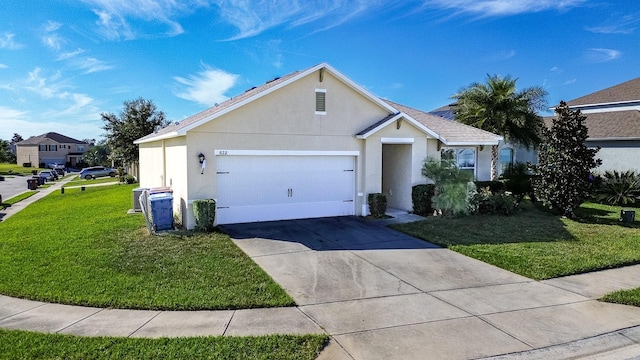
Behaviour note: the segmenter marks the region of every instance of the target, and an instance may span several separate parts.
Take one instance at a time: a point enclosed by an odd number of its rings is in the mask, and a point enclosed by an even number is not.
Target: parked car
[[[40,171],[40,172],[38,175],[38,176],[47,180],[48,181],[52,181],[56,179],[57,178],[57,174],[55,175],[51,172],[53,171]]]
[[[49,163],[47,166],[48,168],[58,170],[64,170],[65,168],[64,164],[57,163],[53,162],[55,163]]]
[[[81,170],[79,175],[81,179],[90,179],[98,177],[106,176],[115,177],[116,175],[116,169],[100,166],[95,166],[86,168]]]

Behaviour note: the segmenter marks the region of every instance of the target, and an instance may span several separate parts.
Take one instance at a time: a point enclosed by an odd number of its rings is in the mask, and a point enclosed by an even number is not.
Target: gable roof
[[[586,116],[585,125],[588,129],[588,141],[607,140],[640,140],[640,111],[636,110],[629,110],[627,111],[618,111],[582,114]],[[544,117],[546,127],[550,127],[553,117]]]
[[[246,104],[254,101],[301,78],[305,77],[319,70],[327,71],[340,80],[365,97],[377,104],[391,113],[396,112],[393,108],[324,62],[302,71],[297,71],[282,77],[271,80],[258,87],[254,87],[235,97],[229,99],[218,105],[205,110],[161,129],[157,132],[138,139],[134,143],[138,144],[186,135],[186,132]]]
[[[48,139],[52,140],[58,143],[65,144],[87,144],[84,142],[76,139],[54,132],[49,132],[44,134],[36,136],[33,136],[25,140],[16,143],[16,145],[37,145]]]
[[[497,145],[500,140],[504,140],[502,136],[483,130],[471,126],[448,120],[438,116],[396,103],[386,100],[391,105],[432,131],[438,134],[441,141],[446,145]]]
[[[608,88],[589,94],[567,102],[570,107],[599,104],[605,104],[625,102],[640,101],[640,77],[636,78]]]

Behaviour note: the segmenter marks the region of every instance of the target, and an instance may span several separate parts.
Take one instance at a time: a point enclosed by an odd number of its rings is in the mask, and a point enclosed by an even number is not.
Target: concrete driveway
[[[640,324],[640,309],[623,305],[606,304],[550,284],[537,282],[394,231],[376,223],[353,217],[341,217],[261,223],[225,225],[224,228],[239,246],[294,298],[302,311],[332,336],[332,343],[320,357],[328,359],[473,359],[551,347],[616,331]],[[575,347],[564,350],[577,355]],[[580,351],[589,354],[587,344]],[[634,333],[640,343],[640,334]]]
[[[28,190],[27,185],[27,180],[31,177],[21,176],[5,176],[5,181],[0,181],[0,195],[2,196],[2,200],[6,200]]]

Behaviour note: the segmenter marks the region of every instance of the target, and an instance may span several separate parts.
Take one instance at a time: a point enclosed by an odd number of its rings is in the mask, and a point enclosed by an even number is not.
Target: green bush
[[[371,216],[375,218],[381,218],[385,215],[387,207],[387,199],[385,194],[381,193],[372,193],[368,195],[368,203]]]
[[[194,215],[196,222],[196,229],[199,230],[209,232],[213,231],[215,227],[216,203],[214,199],[204,199],[200,200],[193,200],[193,209]]]
[[[492,193],[504,192],[506,189],[506,185],[504,181],[497,180],[494,180],[490,181],[476,181],[474,182],[476,186],[477,189],[489,188]]]
[[[126,172],[125,171],[123,167],[118,167],[116,171],[116,173],[118,177],[120,183],[124,183],[125,181]]]
[[[640,175],[631,169],[624,172],[620,172],[613,170],[615,171],[607,171],[600,177],[600,183],[596,190],[595,199],[600,202],[610,205],[628,205],[640,202]]]
[[[133,176],[128,174],[124,176],[124,182],[126,182],[126,184],[132,184],[136,182],[136,178]]]
[[[467,215],[469,212],[469,202],[471,198],[476,191],[476,187],[472,180],[474,174],[460,170],[452,159],[445,159],[437,160],[433,158],[428,158],[423,162],[422,174],[435,182],[435,194],[432,199],[432,206],[440,211],[445,215],[456,215],[454,216]]]
[[[508,168],[502,175],[505,180],[505,187],[515,198],[518,203],[523,199],[525,195],[529,195],[533,202],[535,199],[534,195],[531,171],[526,163],[517,163]]]
[[[422,216],[426,216],[430,215],[433,211],[432,203],[432,199],[435,193],[435,184],[420,184],[412,187],[412,192],[413,212],[418,215]]]
[[[472,197],[470,203],[471,212],[477,215],[511,215],[515,209],[517,204],[516,199],[512,196],[505,193],[492,193],[488,188],[484,188]]]

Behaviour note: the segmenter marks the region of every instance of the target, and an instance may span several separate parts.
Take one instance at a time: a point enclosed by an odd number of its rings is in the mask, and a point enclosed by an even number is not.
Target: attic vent
[[[179,122],[175,122],[175,125],[179,125]]]
[[[316,102],[315,113],[318,115],[326,115],[326,89],[316,89],[315,92],[315,104]]]
[[[245,93],[250,91],[254,89],[256,89],[256,87],[252,87],[248,89],[245,91]]]
[[[267,84],[280,79],[280,77],[276,77],[276,78],[270,80],[265,83]]]

